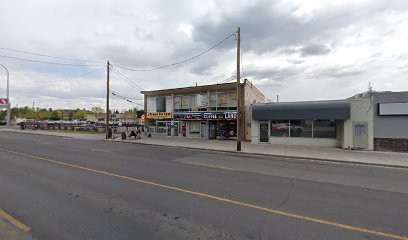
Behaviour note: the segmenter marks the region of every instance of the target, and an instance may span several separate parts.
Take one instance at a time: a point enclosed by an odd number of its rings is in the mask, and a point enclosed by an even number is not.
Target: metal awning
[[[255,120],[307,120],[320,119],[343,120],[350,119],[350,102],[346,100],[337,100],[333,101],[324,101],[302,102],[271,103],[261,104],[252,104],[252,118]]]

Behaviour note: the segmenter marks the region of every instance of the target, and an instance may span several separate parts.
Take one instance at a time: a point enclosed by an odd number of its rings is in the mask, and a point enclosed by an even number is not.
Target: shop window
[[[290,120],[290,137],[301,137],[312,138],[313,122],[313,120]]]
[[[218,130],[217,134],[217,138],[222,139],[236,139],[237,135],[237,126],[236,121],[219,121],[218,124],[217,128]]]
[[[289,137],[289,129],[290,123],[289,125],[289,120],[272,120],[270,124],[270,136],[277,137]]]
[[[313,137],[316,138],[336,138],[336,125],[334,120],[314,120],[313,125]]]
[[[270,130],[270,136],[275,137],[294,137],[317,138],[336,138],[336,125],[335,120],[272,120],[270,124],[271,129]]]

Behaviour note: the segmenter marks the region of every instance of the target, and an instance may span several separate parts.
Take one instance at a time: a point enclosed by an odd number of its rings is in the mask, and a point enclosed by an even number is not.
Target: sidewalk
[[[252,144],[248,142],[242,142],[242,154],[246,154],[270,156],[276,156],[288,158],[296,158],[314,160],[337,162],[344,162],[358,164],[363,164],[383,166],[408,168],[408,153],[384,152],[369,151],[347,150],[336,148],[310,147],[304,146],[275,145],[269,144]],[[140,144],[158,145],[167,146],[180,147],[220,151],[238,153],[236,150],[236,141],[223,140],[225,141],[217,140],[189,139],[174,137],[167,137],[159,135],[154,135],[150,138],[144,137],[142,139],[132,140],[121,140],[118,138],[110,141]]]
[[[115,134],[115,139],[109,141],[137,144],[142,144],[168,146],[220,151],[245,154],[282,157],[335,162],[341,162],[392,167],[408,168],[408,153],[384,152],[369,151],[347,150],[336,148],[310,147],[302,146],[277,145],[267,144],[252,144],[248,142],[242,142],[242,152],[236,152],[236,142],[227,140],[209,140],[185,138],[173,137],[166,137],[162,135],[158,135],[154,134],[151,138],[144,137],[142,139],[132,140],[121,140],[119,134]],[[25,130],[1,128],[0,131],[16,132],[20,133],[58,136],[86,140],[105,140],[105,134],[88,134],[70,133],[42,130]]]

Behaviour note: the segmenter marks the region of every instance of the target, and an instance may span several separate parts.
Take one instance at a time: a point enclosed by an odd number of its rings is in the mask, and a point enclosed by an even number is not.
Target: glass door
[[[268,122],[260,122],[259,125],[259,142],[264,143],[270,142],[269,141],[269,126]]]

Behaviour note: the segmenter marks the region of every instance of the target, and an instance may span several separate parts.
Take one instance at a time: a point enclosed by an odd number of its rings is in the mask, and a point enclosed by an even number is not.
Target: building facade
[[[339,147],[347,149],[381,150],[398,151],[408,151],[408,92],[376,92],[372,93],[366,92],[345,100],[302,102],[256,104],[252,105],[252,129],[251,142],[256,143],[264,143],[311,146],[332,147]]]
[[[145,103],[145,127],[150,132],[160,133],[169,136],[210,139],[237,139],[237,117],[238,111],[241,115],[240,128],[242,140],[250,140],[251,132],[251,117],[248,113],[250,104],[265,102],[265,97],[254,85],[245,79],[240,88],[241,109],[237,108],[238,97],[237,92],[237,83],[232,83],[216,84],[190,87],[149,91],[143,91]]]

